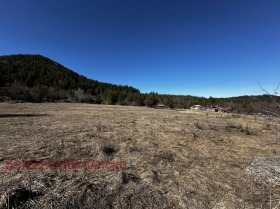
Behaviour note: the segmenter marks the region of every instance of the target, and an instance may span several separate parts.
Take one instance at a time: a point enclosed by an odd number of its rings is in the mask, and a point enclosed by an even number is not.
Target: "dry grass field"
[[[280,152],[280,141],[276,131],[280,119],[260,116],[251,116],[201,111],[156,109],[144,107],[112,106],[84,104],[66,104],[52,103],[32,104],[26,103],[18,104],[0,103],[0,208],[162,208],[216,209],[247,208],[280,208],[280,194],[279,185],[261,184],[245,171],[255,157],[278,157]],[[10,161],[19,162],[26,160],[42,161],[46,160],[63,161],[67,160],[76,161],[126,161],[126,169],[88,169],[83,168],[71,169],[6,169],[6,163]]]

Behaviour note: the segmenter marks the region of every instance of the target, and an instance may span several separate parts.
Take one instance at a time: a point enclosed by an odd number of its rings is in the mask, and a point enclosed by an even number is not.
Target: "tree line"
[[[247,113],[256,111],[253,107],[257,105],[259,107],[263,106],[271,108],[275,108],[271,100],[271,95],[249,96],[244,96],[227,98],[199,97],[188,95],[175,95],[159,94],[155,92],[145,93],[141,93],[138,89],[125,85],[115,85],[94,80],[88,78],[68,69],[60,64],[40,55],[12,55],[8,56],[0,56],[0,101],[5,101],[10,100],[28,102],[80,102],[97,104],[146,106],[153,107],[160,103],[170,108],[188,108],[196,103],[205,106],[217,105],[224,106],[230,106]],[[280,101],[279,97],[275,96],[276,101]]]

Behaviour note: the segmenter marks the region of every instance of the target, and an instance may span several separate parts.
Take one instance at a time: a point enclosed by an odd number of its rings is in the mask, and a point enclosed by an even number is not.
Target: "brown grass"
[[[275,131],[279,123],[279,119],[221,113],[185,110],[180,111],[139,107],[115,106],[80,104],[56,104],[52,103],[36,104],[15,104],[1,103],[0,108],[0,178],[0,208],[145,208],[279,208],[280,195],[278,188],[260,185],[245,174],[244,170],[250,163],[255,156],[279,156],[280,150],[280,144]],[[123,160],[127,162],[127,168],[123,170],[57,170],[44,169],[30,170],[22,169],[5,170],[5,160],[44,160],[46,159],[61,161],[66,160],[94,161]]]

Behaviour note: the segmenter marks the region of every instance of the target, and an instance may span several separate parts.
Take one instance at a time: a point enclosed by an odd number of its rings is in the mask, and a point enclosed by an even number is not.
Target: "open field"
[[[223,113],[182,110],[153,109],[145,107],[111,106],[83,104],[61,104],[53,103],[31,104],[15,104],[1,103],[0,108],[0,185],[0,207],[33,208],[188,208],[192,209],[223,208],[280,208],[280,193],[279,187],[266,185],[255,182],[252,176],[247,175],[244,170],[252,161],[254,157],[278,157],[280,152],[280,134],[276,135],[276,129],[279,124],[279,119]],[[83,161],[124,161],[128,164],[124,170],[90,169],[80,168],[75,170],[71,169],[6,169],[5,165],[8,160],[19,161],[26,160]]]

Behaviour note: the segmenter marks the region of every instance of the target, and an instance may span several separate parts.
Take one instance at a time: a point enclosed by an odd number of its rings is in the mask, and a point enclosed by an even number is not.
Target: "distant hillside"
[[[56,101],[63,102],[83,102],[101,104],[139,105],[144,105],[152,107],[159,103],[163,103],[167,107],[188,108],[194,104],[200,104],[204,106],[218,105],[220,106],[233,107],[239,111],[244,113],[261,112],[264,108],[273,109],[278,108],[269,95],[253,96],[244,96],[228,98],[208,98],[192,96],[188,95],[184,96],[176,95],[162,95],[152,92],[148,94],[143,94],[137,89],[129,86],[115,85],[101,82],[87,78],[73,71],[50,59],[40,55],[11,55],[7,56],[0,56],[0,101],[5,101],[10,100],[32,102],[52,102]],[[274,97],[276,101],[280,103],[279,97]]]
[[[115,85],[96,81],[96,80],[89,79],[70,70],[58,63],[40,55],[13,55],[9,56],[0,56],[0,87],[6,87],[5,90],[10,91],[5,93],[2,88],[1,95],[12,99],[21,100],[47,101],[60,100],[68,100],[66,101],[74,100],[88,102],[114,104],[118,102],[123,102],[129,94],[140,94],[139,90],[135,88],[127,86]],[[21,91],[21,96],[17,95],[16,89],[17,87],[17,91]]]

